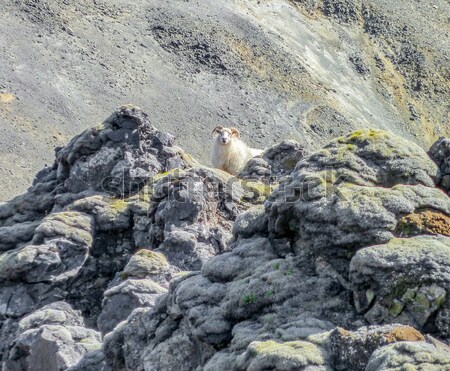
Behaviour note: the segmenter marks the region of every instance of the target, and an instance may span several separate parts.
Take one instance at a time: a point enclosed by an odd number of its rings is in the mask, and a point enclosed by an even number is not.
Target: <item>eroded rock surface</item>
[[[383,131],[361,130],[336,139],[319,151],[308,155],[300,144],[287,141],[268,149],[263,155],[250,161],[239,179],[221,171],[204,167],[173,145],[172,137],[153,128],[145,114],[135,107],[122,107],[102,124],[81,134],[57,152],[55,165],[41,173],[28,193],[0,206],[0,289],[0,337],[2,364],[4,371],[41,371],[46,361],[48,371],[167,371],[178,370],[231,371],[302,370],[306,371],[393,370],[409,366],[427,370],[448,368],[450,313],[450,246],[447,222],[450,217],[450,198],[436,186],[438,167],[417,145]]]
[[[441,137],[438,141],[433,144],[429,151],[430,157],[437,163],[438,169],[436,176],[436,180],[438,185],[448,193],[450,193],[450,139],[445,138]]]

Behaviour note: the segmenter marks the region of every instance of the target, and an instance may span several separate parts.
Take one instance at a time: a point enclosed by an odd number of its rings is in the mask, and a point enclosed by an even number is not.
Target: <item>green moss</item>
[[[393,316],[398,316],[403,310],[404,306],[405,305],[401,303],[397,300],[394,300],[392,303],[390,308],[389,309],[390,314],[395,315]]]
[[[153,181],[154,183],[164,178],[171,176],[175,177],[175,178],[179,177],[184,176],[186,172],[182,169],[178,168],[176,168],[169,171],[159,173],[153,177]]]
[[[247,305],[250,305],[256,302],[256,298],[257,299],[255,295],[251,293],[247,294],[242,297],[242,302]]]
[[[361,142],[367,140],[371,141],[380,139],[384,139],[388,138],[388,133],[385,132],[380,130],[370,129],[367,129],[363,130],[358,130],[351,133],[345,138],[347,142],[352,143]]]
[[[185,277],[192,273],[192,271],[181,271],[176,273],[172,276],[176,278],[178,277],[179,278]]]
[[[394,232],[397,235],[401,237],[405,237],[415,235],[419,234],[418,233],[418,231],[416,227],[410,223],[404,220],[400,220],[397,225]]]
[[[140,257],[144,257],[149,260],[159,263],[157,264],[166,265],[168,264],[166,259],[164,255],[150,250],[145,249],[141,249],[133,256]]]
[[[446,299],[446,295],[445,293],[440,296],[436,298],[435,303],[437,307],[438,308],[442,308],[445,303]]]
[[[415,298],[415,302],[417,310],[425,312],[426,311],[430,308],[430,303],[425,294],[418,292]]]
[[[243,195],[244,200],[251,201],[255,203],[260,203],[264,202],[278,185],[267,184],[261,183],[263,182],[258,182],[243,180],[242,183],[243,188],[248,192]],[[251,192],[251,195],[247,194]]]
[[[120,272],[119,275],[120,279],[123,281],[127,280],[130,276],[127,272]]]
[[[105,127],[104,123],[100,123],[96,125],[92,128],[97,131],[101,131],[101,130],[105,129]]]
[[[144,249],[141,249],[136,253],[132,256],[124,270],[128,275],[136,277],[144,277],[151,274],[156,274],[160,273],[164,271],[168,268],[168,263],[164,255],[160,253]]]
[[[124,199],[114,199],[109,205],[112,209],[119,213],[121,213],[125,211],[128,207],[129,203]]]
[[[287,276],[292,276],[294,272],[294,269],[291,267],[289,267],[285,272],[284,274]]]
[[[283,167],[284,169],[289,170],[294,169],[298,162],[299,161],[290,159],[285,161],[284,160]]]
[[[87,351],[92,351],[97,350],[101,348],[101,343],[96,341],[96,340],[88,338],[84,338],[86,339],[82,339],[77,343],[81,346]]]
[[[410,288],[406,290],[402,296],[402,300],[403,300],[408,303],[409,302],[413,302],[414,299],[417,291],[416,287],[415,289],[410,289]]]
[[[39,226],[36,230],[36,234],[42,233],[45,235],[62,235],[73,240],[91,245],[92,244],[91,225],[91,219],[83,214],[73,211],[66,211],[52,214],[45,219],[44,223]]]

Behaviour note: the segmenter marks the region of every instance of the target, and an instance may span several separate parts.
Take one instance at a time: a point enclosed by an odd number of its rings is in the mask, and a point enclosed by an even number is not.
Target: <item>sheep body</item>
[[[264,151],[250,147],[239,138],[239,131],[234,128],[228,128],[216,127],[212,133],[218,133],[214,139],[211,158],[212,164],[214,167],[225,171],[235,176],[245,165],[250,159],[262,153]]]

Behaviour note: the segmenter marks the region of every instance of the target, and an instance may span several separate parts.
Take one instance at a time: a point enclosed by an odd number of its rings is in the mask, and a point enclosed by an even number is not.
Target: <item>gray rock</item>
[[[419,147],[385,132],[369,130],[355,132],[330,143],[321,151],[305,157],[304,148],[288,141],[270,149],[246,168],[270,166],[281,185],[262,206],[272,187],[265,171],[253,172],[244,180],[195,164],[173,145],[173,138],[152,128],[145,114],[135,108],[123,107],[100,127],[86,131],[58,152],[56,166],[38,175],[35,186],[58,177],[59,185],[44,192],[58,194],[47,216],[40,208],[27,208],[17,217],[10,213],[19,207],[17,201],[4,208],[0,225],[4,251],[0,256],[0,346],[4,371],[37,370],[47,361],[49,370],[151,371],[192,370],[203,371],[286,370],[324,371],[341,370],[364,370],[372,363],[389,365],[398,349],[391,343],[416,341],[433,346],[430,364],[446,366],[445,347],[406,324],[447,339],[450,322],[448,254],[448,233],[450,198],[434,186],[436,166]],[[103,189],[99,179],[106,174],[126,173],[118,183],[122,190]],[[410,236],[411,222],[418,237],[399,240],[396,236]],[[420,366],[421,358],[413,354],[411,364]],[[24,231],[24,239],[14,239],[19,230]],[[100,333],[86,327],[98,328],[105,339],[100,343]],[[134,185],[122,183],[136,178]]]
[[[288,175],[294,170],[295,166],[308,152],[304,145],[292,140],[285,140],[265,150],[261,155],[254,158],[249,161],[244,168],[238,175],[239,178],[246,179],[251,179],[260,181],[266,184],[274,183],[284,176]]]
[[[84,322],[80,312],[72,309],[70,305],[64,302],[54,302],[43,307],[20,320],[19,325],[19,331],[22,332],[32,329],[38,328],[42,325],[57,325],[80,326],[84,326]]]
[[[55,302],[23,318],[19,323],[18,334],[10,344],[11,348],[6,359],[4,357],[4,371],[24,370],[33,371],[64,371],[69,367],[76,364],[85,353],[101,347],[100,336],[96,331],[85,328],[79,311],[75,311],[67,304],[63,302]]]
[[[238,214],[251,206],[249,200],[252,196],[251,192],[247,192],[241,181],[220,170],[210,169],[202,167],[196,167],[187,171],[175,171],[161,178],[155,185],[149,214],[150,218],[149,224],[150,248],[165,255],[169,263],[175,266],[180,270],[200,270],[202,265],[211,257],[226,250],[228,241],[231,237],[230,230]]]
[[[123,272],[124,278],[132,277],[141,278],[149,277],[153,278],[158,279],[161,275],[170,274],[169,265],[164,255],[160,253],[148,250],[142,249],[133,255],[125,267]]]
[[[450,348],[445,345],[438,347],[433,344],[422,342],[401,342],[386,346],[374,352],[369,360],[368,364],[365,371],[393,371],[406,370],[441,371],[446,371],[450,370]]]
[[[76,137],[57,154],[57,165],[58,181],[64,181],[65,189],[72,193],[78,193],[86,190],[105,191],[117,196],[130,195],[140,189],[144,183],[160,172],[176,168],[182,168],[186,167],[182,152],[173,146],[173,137],[167,134],[159,132],[151,125],[147,115],[137,108],[130,106],[122,106],[100,125],[88,130]]]
[[[102,311],[99,316],[97,321],[98,327],[103,335],[113,330],[116,325],[127,318],[134,309],[141,307],[150,307],[154,306],[156,300],[159,296],[167,291],[162,287],[151,280],[145,279],[135,280],[137,279],[128,279],[117,285],[112,287],[105,291],[102,306]]]
[[[406,239],[393,239],[385,245],[369,247],[358,251],[351,261],[350,270],[350,279],[354,289],[354,296],[356,308],[363,313],[368,321],[373,324],[387,323],[395,321],[429,331],[434,332],[443,337],[449,337],[448,329],[450,324],[448,321],[450,277],[450,239],[445,237],[417,237]]]
[[[436,166],[422,149],[412,143],[388,133],[374,130],[361,130],[335,140],[319,151],[303,159],[289,178],[281,183],[278,189],[273,192],[266,204],[269,220],[269,230],[274,239],[290,238],[295,241],[293,249],[310,249],[316,254],[324,256],[334,255],[334,259],[346,256],[359,247],[388,241],[393,237],[400,218],[417,210],[430,208],[445,216],[450,214],[450,200],[445,194],[434,188],[434,177],[436,173]],[[345,270],[346,262],[341,268]]]
[[[323,351],[315,345],[311,343],[299,341],[294,342],[278,343],[270,340],[263,342],[252,342],[243,356],[239,366],[241,370],[256,371],[274,370],[287,371],[331,371],[332,369],[326,360]]]
[[[88,352],[84,355],[76,364],[68,368],[66,371],[112,371],[112,369],[107,366],[105,360],[104,353],[99,349]]]
[[[81,356],[87,352],[100,347],[100,336],[94,331],[81,327],[54,325],[43,325],[38,329],[34,329],[26,331],[19,335],[14,341],[8,358],[4,363],[4,367],[5,371],[13,371],[23,369],[31,371],[39,371],[43,370],[54,371],[64,371],[69,367],[77,363]]]
[[[150,304],[164,291],[158,284],[167,285],[173,271],[153,273],[153,281],[142,287],[138,284],[129,289],[105,298],[105,306],[102,310],[102,299],[109,283],[124,267],[139,245],[147,248],[149,244],[148,227],[150,221],[147,215],[149,204],[149,193],[153,186],[152,178],[157,172],[170,170],[176,167],[184,168],[196,162],[173,145],[173,136],[158,131],[150,125],[148,118],[140,109],[128,106],[120,108],[102,124],[87,130],[72,140],[66,147],[57,149],[55,164],[38,174],[33,185],[26,194],[0,206],[0,251],[5,251],[0,256],[0,299],[1,327],[0,352],[5,359],[13,353],[12,342],[19,330],[19,322],[22,317],[50,303],[63,300],[82,311],[88,325],[94,327],[101,312],[108,313],[114,305],[122,303],[123,309],[106,327],[108,332],[119,321],[126,318],[134,307]],[[33,342],[37,328],[22,341]],[[104,184],[104,178],[112,176],[112,183]],[[130,196],[125,198],[112,197],[113,195]],[[64,325],[49,323],[56,326]]]

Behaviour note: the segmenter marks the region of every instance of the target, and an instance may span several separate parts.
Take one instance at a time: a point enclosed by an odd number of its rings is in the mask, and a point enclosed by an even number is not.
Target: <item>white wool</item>
[[[212,165],[216,168],[223,170],[235,176],[245,165],[250,159],[262,153],[264,151],[248,147],[243,141],[236,137],[232,137],[229,143],[223,145],[220,141],[220,135],[216,135],[213,141],[212,158],[211,156]]]

